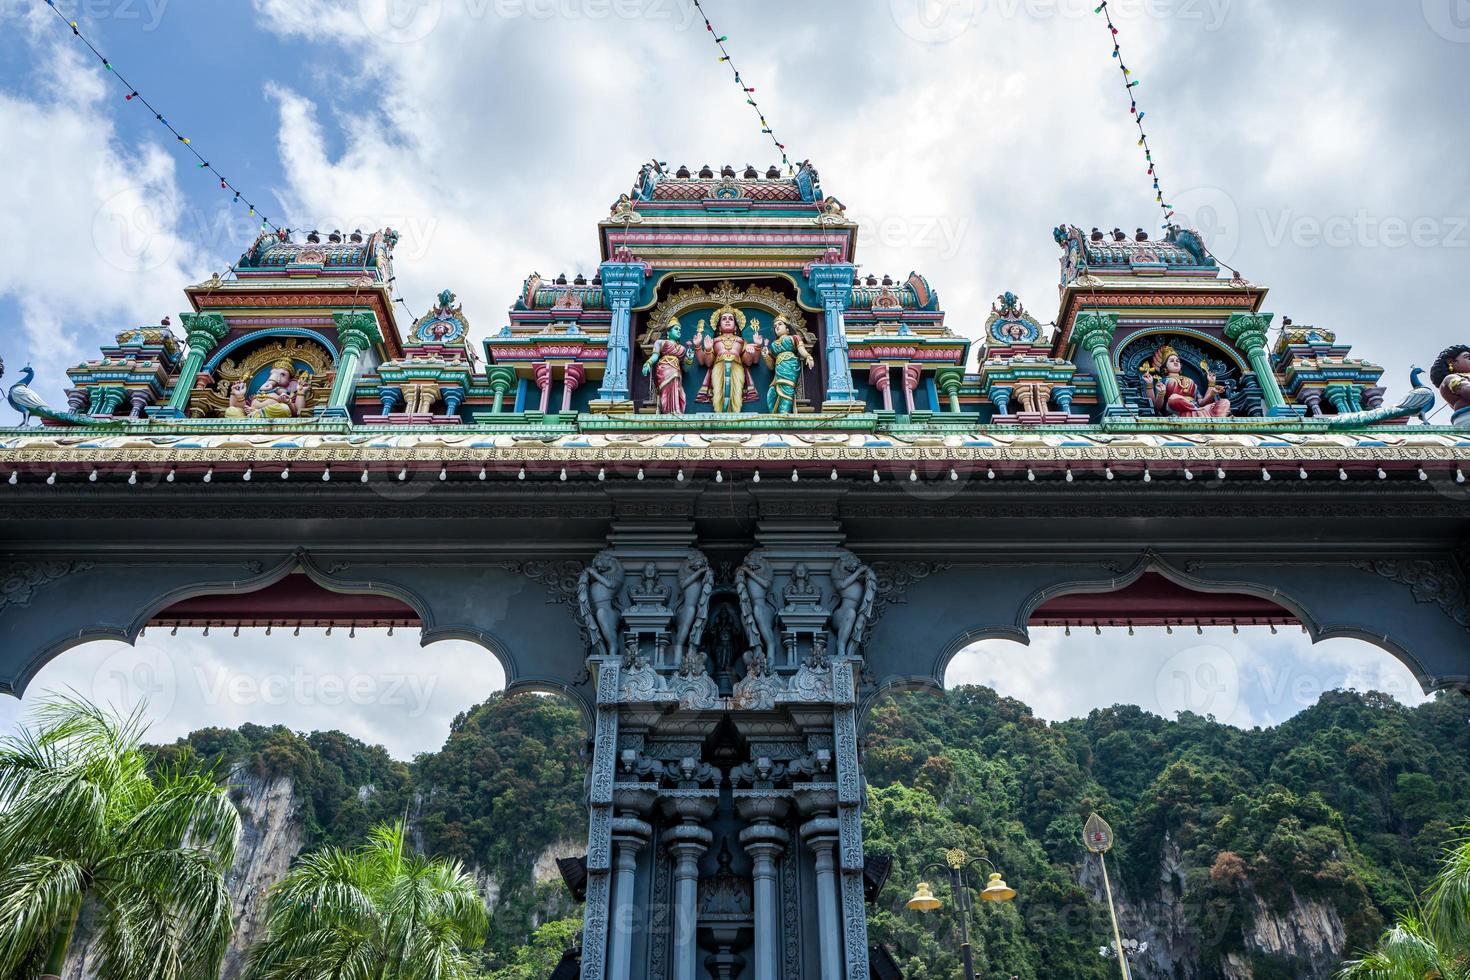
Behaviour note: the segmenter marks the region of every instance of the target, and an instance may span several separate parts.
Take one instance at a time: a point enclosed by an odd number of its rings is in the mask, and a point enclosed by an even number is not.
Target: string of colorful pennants
[[[726,46],[729,36],[720,34],[716,31],[704,10],[700,0],[691,0],[721,55],[720,62],[728,65],[732,72],[734,81],[741,89],[746,101],[755,111],[759,119],[762,133],[768,136],[780,154],[782,163],[789,172],[793,169],[787,153],[785,144],[779,141],[755,98],[756,89],[748,84],[734,64]]]
[[[57,8],[55,0],[44,0],[53,12],[98,59],[106,72],[114,76],[127,92],[124,100],[130,103],[136,101],[152,112],[156,120],[169,130],[176,140],[198,160],[198,169],[207,171],[219,181],[220,189],[233,193],[232,203],[245,204],[250,216],[257,216],[257,207],[197,149],[190,138],[182,134],[166,117],[161,110],[128,81],[111,61],[103,55],[87,36],[82,32],[77,21],[70,19]],[[265,216],[261,214],[262,227],[281,230]]]
[[[1119,32],[1111,17],[1108,0],[1103,0],[1094,12],[1103,15],[1111,35],[1113,46],[1112,57],[1117,61],[1130,102],[1130,111],[1141,134],[1137,145],[1144,149],[1146,161],[1148,165],[1147,174],[1151,178],[1156,201],[1163,213],[1164,227],[1168,227],[1175,212],[1172,205],[1166,202],[1161,186],[1157,167],[1144,125],[1146,113],[1139,108],[1135,91],[1141,82],[1133,77],[1123,58],[1119,41]]]

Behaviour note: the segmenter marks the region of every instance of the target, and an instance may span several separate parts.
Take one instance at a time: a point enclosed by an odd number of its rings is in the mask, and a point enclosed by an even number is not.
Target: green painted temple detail
[[[856,980],[893,975],[867,937],[866,907],[883,883],[862,842],[864,716],[887,691],[940,686],[953,654],[979,639],[1026,641],[1030,627],[1249,623],[1298,626],[1313,638],[1359,637],[1400,658],[1427,689],[1470,689],[1470,346],[1447,349],[1390,399],[1381,368],[1355,357],[1334,330],[1275,320],[1264,288],[1219,266],[1196,231],[1170,226],[1160,237],[1057,226],[1061,265],[1056,315],[1039,316],[1004,291],[983,323],[955,332],[930,281],[860,271],[857,227],[813,169],[675,168],[650,161],[598,225],[599,261],[593,276],[528,276],[504,319],[477,344],[463,303],[447,288],[424,315],[402,323],[393,304],[395,232],[264,232],[224,274],[184,289],[189,308],[173,322],[127,330],[68,375],[65,407],[45,403],[26,368],[6,392],[23,423],[0,434],[0,689],[19,696],[46,661],[91,638],[134,640],[146,626],[392,626],[479,642],[503,662],[509,689],[559,691],[583,708],[592,745],[581,974],[587,980]],[[1424,421],[1443,398],[1447,425]]]

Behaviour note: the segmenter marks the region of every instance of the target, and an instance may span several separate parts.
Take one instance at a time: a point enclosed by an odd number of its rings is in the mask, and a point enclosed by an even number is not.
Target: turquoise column
[[[1261,388],[1267,417],[1294,417],[1300,414],[1294,407],[1288,405],[1278,383],[1267,353],[1267,333],[1274,315],[1267,313],[1257,314],[1236,314],[1231,316],[1225,328],[1225,335],[1247,358]]]
[[[641,261],[610,261],[602,264],[600,271],[603,292],[612,313],[608,343],[608,353],[603,382],[599,390],[599,400],[613,403],[630,401],[631,325],[632,307],[649,272],[649,267]]]
[[[1076,345],[1087,351],[1093,359],[1104,416],[1116,416],[1129,414],[1124,405],[1111,354],[1111,347],[1118,323],[1116,314],[1080,313],[1076,318],[1072,335]]]
[[[348,409],[355,387],[362,354],[383,339],[375,315],[369,312],[354,311],[333,314],[340,350],[335,378],[327,407],[323,413],[326,417],[349,418]]]
[[[825,356],[827,373],[827,385],[824,407],[829,404],[840,409],[855,402],[855,389],[851,373],[848,351],[848,341],[845,329],[845,311],[850,301],[856,267],[848,263],[834,263],[818,262],[809,266],[808,277],[811,285],[823,302],[826,326]]]
[[[181,321],[186,331],[186,340],[189,349],[176,380],[169,402],[154,415],[161,418],[184,418],[190,397],[198,375],[207,357],[218,345],[228,332],[228,325],[221,314],[187,314],[181,314]]]

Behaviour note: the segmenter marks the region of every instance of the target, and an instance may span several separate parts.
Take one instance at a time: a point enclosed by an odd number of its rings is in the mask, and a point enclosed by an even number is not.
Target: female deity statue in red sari
[[[1223,396],[1223,388],[1217,384],[1217,376],[1203,359],[1200,366],[1206,374],[1208,387],[1202,396],[1194,380],[1183,374],[1181,358],[1174,348],[1166,345],[1160,348],[1141,368],[1150,398],[1157,411],[1163,416],[1220,418],[1230,415],[1231,402]]]
[[[645,375],[652,375],[660,414],[684,414],[686,410],[686,395],[683,385],[683,373],[686,364],[694,362],[694,352],[682,343],[682,329],[678,319],[672,319],[664,336],[654,341],[649,355],[641,368]]]

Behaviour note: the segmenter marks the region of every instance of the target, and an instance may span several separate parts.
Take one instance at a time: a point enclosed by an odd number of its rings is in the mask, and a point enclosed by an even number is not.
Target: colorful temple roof
[[[70,370],[67,408],[43,405],[26,385],[10,401],[46,429],[3,429],[4,453],[196,453],[224,459],[235,451],[321,453],[408,451],[425,458],[581,460],[583,455],[754,462],[766,458],[861,462],[944,459],[994,467],[1008,459],[1071,466],[1093,459],[1220,459],[1342,462],[1358,452],[1397,464],[1441,454],[1458,461],[1466,443],[1455,427],[1404,426],[1432,408],[1435,393],[1416,378],[1397,405],[1387,401],[1381,368],[1355,357],[1334,330],[1276,322],[1264,306],[1268,291],[1218,263],[1197,231],[1172,226],[1159,241],[1141,231],[1055,228],[1061,271],[1056,314],[1036,314],[1011,292],[1001,293],[985,323],[950,324],[930,280],[857,271],[858,228],[809,162],[792,169],[650,163],[598,224],[599,260],[590,274],[529,275],[501,321],[474,337],[469,313],[449,288],[413,323],[398,322],[392,295],[395,231],[267,232],[252,243],[228,274],[184,289],[191,307],[174,325],[126,329],[98,357]],[[1461,403],[1453,422],[1470,425]]]

